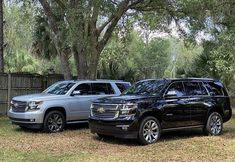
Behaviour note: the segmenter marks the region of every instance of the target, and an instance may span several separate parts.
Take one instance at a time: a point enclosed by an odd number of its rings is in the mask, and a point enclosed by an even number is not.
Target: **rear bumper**
[[[120,138],[134,139],[138,137],[138,129],[139,127],[138,122],[137,120],[131,121],[105,121],[93,119],[89,119],[89,127],[91,131],[91,133],[96,133],[106,135],[108,135]]]
[[[224,111],[224,116],[223,121],[226,122],[230,120],[232,116],[232,109],[231,108],[229,109]]]

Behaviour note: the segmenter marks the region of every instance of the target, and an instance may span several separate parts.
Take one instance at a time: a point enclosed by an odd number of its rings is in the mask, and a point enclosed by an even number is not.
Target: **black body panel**
[[[133,103],[138,105],[135,115],[131,119],[122,120],[121,121],[119,117],[107,120],[100,118],[96,118],[91,115],[89,120],[91,132],[96,133],[111,135],[118,137],[128,138],[130,137],[137,138],[138,136],[139,124],[142,119],[147,116],[152,116],[156,117],[159,121],[161,125],[162,130],[180,129],[181,128],[203,126],[206,124],[208,116],[211,112],[215,111],[219,113],[223,117],[223,122],[227,122],[231,118],[232,112],[228,95],[224,87],[219,81],[211,79],[168,79],[165,83],[164,88],[160,91],[158,95],[123,95],[116,97],[105,98],[97,100],[94,104],[122,104]],[[171,91],[171,85],[176,82],[183,85],[182,91],[180,92],[177,90],[176,94],[173,95],[167,92]],[[117,128],[117,125],[128,125],[128,129]]]

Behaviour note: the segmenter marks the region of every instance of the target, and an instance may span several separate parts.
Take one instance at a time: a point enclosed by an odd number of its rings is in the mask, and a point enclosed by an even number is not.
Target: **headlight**
[[[42,101],[30,101],[27,106],[27,111],[36,110],[40,109],[40,107],[39,106],[44,102]]]
[[[128,104],[124,104],[122,108],[120,110],[120,115],[119,116],[121,117],[132,116],[136,114],[136,109],[138,108],[138,104],[134,103],[126,103]]]

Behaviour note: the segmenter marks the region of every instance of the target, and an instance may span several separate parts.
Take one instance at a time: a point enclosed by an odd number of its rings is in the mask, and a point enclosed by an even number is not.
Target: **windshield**
[[[127,95],[159,95],[163,88],[164,88],[166,81],[167,80],[149,80],[145,81],[142,81],[138,82],[122,94]]]
[[[51,94],[60,95],[64,95],[76,84],[73,82],[60,82],[53,84],[53,85],[46,89],[43,93]]]

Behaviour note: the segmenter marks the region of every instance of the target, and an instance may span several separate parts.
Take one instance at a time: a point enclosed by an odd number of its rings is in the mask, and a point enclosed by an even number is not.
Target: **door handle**
[[[173,116],[173,113],[169,113],[167,114],[165,115],[167,116]]]

